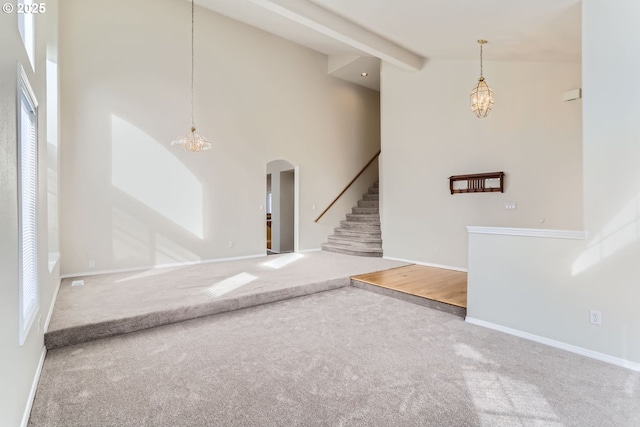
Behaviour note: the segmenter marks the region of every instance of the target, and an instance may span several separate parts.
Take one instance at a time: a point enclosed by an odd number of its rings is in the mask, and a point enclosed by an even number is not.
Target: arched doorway
[[[266,192],[266,200],[267,254],[294,252],[298,250],[298,167],[289,161],[283,160],[275,160],[267,163]]]

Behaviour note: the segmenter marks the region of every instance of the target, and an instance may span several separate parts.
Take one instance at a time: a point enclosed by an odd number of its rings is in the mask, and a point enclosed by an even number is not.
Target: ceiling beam
[[[391,41],[356,24],[331,11],[323,8],[307,0],[251,0],[252,2],[289,19],[357,49],[407,70],[412,71],[419,71],[425,62],[425,58]]]

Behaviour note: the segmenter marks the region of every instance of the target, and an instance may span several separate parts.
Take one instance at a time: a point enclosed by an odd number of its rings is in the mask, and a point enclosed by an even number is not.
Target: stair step
[[[374,214],[379,216],[379,208],[377,207],[356,207],[352,208],[352,213],[355,214]]]
[[[340,221],[340,228],[352,230],[356,229],[357,230],[365,230],[376,231],[380,232],[380,222],[364,222],[344,221]]]
[[[334,236],[339,237],[351,237],[372,238],[381,238],[381,230],[361,230],[349,229],[335,228],[334,231]]]
[[[346,214],[346,220],[340,222],[340,227],[334,229],[334,235],[328,237],[328,242],[321,245],[322,250],[355,256],[374,257],[382,257],[383,253],[382,246],[379,204],[379,182],[375,181],[372,185],[358,202],[356,207],[353,207],[351,213]]]
[[[373,238],[361,236],[329,236],[328,240],[330,245],[345,247],[370,248],[382,248],[382,240],[379,238]]]
[[[380,219],[379,214],[346,214],[346,217],[347,221],[360,222],[375,223],[379,224],[380,223]]]
[[[382,249],[376,248],[366,248],[344,247],[326,243],[321,245],[322,250],[338,253],[350,255],[369,257],[382,257]]]
[[[350,282],[352,286],[379,294],[409,302],[445,312],[465,318],[467,312],[466,308],[455,306],[445,303],[405,293],[400,291],[366,283],[352,278]]]
[[[379,206],[379,201],[377,200],[362,200],[358,201],[358,207],[363,208],[378,208]]]

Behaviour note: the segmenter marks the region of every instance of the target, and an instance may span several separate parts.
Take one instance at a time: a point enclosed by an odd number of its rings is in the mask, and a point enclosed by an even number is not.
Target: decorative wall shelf
[[[457,175],[449,177],[451,194],[460,193],[489,192],[504,192],[504,172],[493,172],[489,173],[485,173],[461,175]]]

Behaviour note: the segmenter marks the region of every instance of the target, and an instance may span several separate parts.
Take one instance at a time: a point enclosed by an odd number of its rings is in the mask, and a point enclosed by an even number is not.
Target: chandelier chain
[[[208,150],[212,148],[211,142],[201,135],[195,133],[196,130],[194,116],[194,95],[195,81],[194,77],[195,71],[195,49],[194,45],[195,33],[195,4],[194,0],[191,0],[191,70],[190,93],[191,97],[190,101],[191,125],[189,132],[182,137],[172,141],[171,145],[182,149],[189,152],[198,152]]]
[[[483,43],[481,43],[480,46],[480,78],[483,78]]]
[[[191,118],[192,128],[195,128],[194,115],[194,0],[192,0],[191,5]]]

